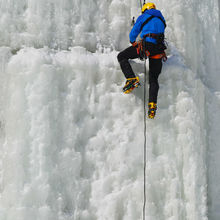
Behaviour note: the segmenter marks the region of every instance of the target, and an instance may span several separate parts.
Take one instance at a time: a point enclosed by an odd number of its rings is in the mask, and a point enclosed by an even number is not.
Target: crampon
[[[131,91],[140,86],[139,77],[136,77],[132,78],[128,78],[124,87],[123,88],[123,92],[126,94],[130,93]]]
[[[151,101],[148,105],[148,110],[149,108],[148,113],[148,118],[153,119],[154,119],[155,115],[156,115],[157,105],[156,103],[152,102]]]

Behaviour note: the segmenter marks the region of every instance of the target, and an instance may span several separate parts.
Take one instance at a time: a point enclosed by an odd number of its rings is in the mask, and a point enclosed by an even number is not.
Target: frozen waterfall
[[[220,61],[220,16],[218,0],[155,0],[156,7],[161,10],[167,22],[166,37],[169,43],[168,60],[164,65],[159,80],[160,86],[156,120],[150,120],[143,117],[143,86],[127,96],[121,90],[125,80],[117,61],[117,53],[128,46],[131,17],[140,15],[140,1],[110,0],[0,0],[0,177],[0,220],[141,220],[143,201],[143,121],[147,120],[147,191],[146,220],[220,220],[220,173],[219,169],[220,163]],[[136,59],[132,64],[142,83],[144,76],[144,63]]]

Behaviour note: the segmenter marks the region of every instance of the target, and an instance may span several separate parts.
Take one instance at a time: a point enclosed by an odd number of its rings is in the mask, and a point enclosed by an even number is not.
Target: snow
[[[128,95],[122,93],[124,78],[117,61],[118,52],[128,46],[128,37],[132,16],[138,16],[140,9],[139,1],[113,0],[109,1],[93,0],[84,1],[56,0],[3,0],[0,4],[0,74],[1,78],[0,97],[0,219],[5,220],[127,220],[142,219],[143,197],[143,169],[144,119],[147,123],[146,220],[218,220],[220,216],[219,207],[220,190],[219,186],[220,174],[218,170],[220,152],[219,147],[220,117],[218,111],[220,104],[220,83],[218,58],[220,54],[219,37],[219,14],[218,1],[188,0],[154,1],[158,8],[162,10],[168,24],[166,35],[169,42],[168,57],[159,80],[160,85],[157,115],[155,121],[144,118],[143,86]],[[144,63],[136,59],[132,64],[143,85],[144,77]]]

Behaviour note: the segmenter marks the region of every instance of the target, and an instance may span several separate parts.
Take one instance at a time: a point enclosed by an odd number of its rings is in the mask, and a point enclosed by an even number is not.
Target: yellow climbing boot
[[[155,115],[156,115],[157,105],[157,104],[153,102],[149,102],[151,103],[148,103],[148,118],[153,119],[154,119]]]
[[[124,87],[123,88],[123,92],[126,94],[130,93],[131,91],[139,86],[140,86],[139,77],[135,77],[133,78],[129,78],[127,79]]]

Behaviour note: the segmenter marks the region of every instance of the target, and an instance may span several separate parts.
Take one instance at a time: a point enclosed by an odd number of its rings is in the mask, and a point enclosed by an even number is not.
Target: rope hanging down
[[[146,202],[146,167],[147,163],[146,165],[147,160],[146,156],[147,152],[146,153],[147,146],[145,145],[147,145],[146,128],[146,118],[145,120],[146,114],[146,73],[147,75],[146,70],[146,56],[144,53],[144,193],[143,210],[143,220],[145,220],[145,216]],[[142,8],[142,0],[140,0],[141,10]],[[145,43],[144,45],[144,52],[145,50]],[[144,1],[143,5],[145,4],[145,0]]]
[[[146,202],[146,176],[147,160],[147,145],[146,128],[146,118],[145,120],[146,114],[146,73],[146,56],[144,53],[144,193],[143,210],[143,220],[145,220],[145,216]],[[143,5],[142,4],[142,0],[140,0],[140,7],[142,11],[142,6],[145,4],[145,0],[144,1]],[[132,25],[132,27],[135,23],[134,18],[133,16]],[[145,43],[144,45],[144,52],[145,50]]]
[[[142,10],[142,6],[145,4],[145,0],[144,1],[143,5],[142,2],[142,0],[140,0],[140,6]]]
[[[147,146],[145,145],[147,145],[146,128],[146,56],[144,56],[144,194],[143,211],[143,220],[145,220],[145,215],[146,199],[146,166],[147,160],[146,156],[147,152],[146,153]],[[145,52],[145,47],[144,50]]]
[[[142,9],[142,0],[140,0],[140,6]]]

